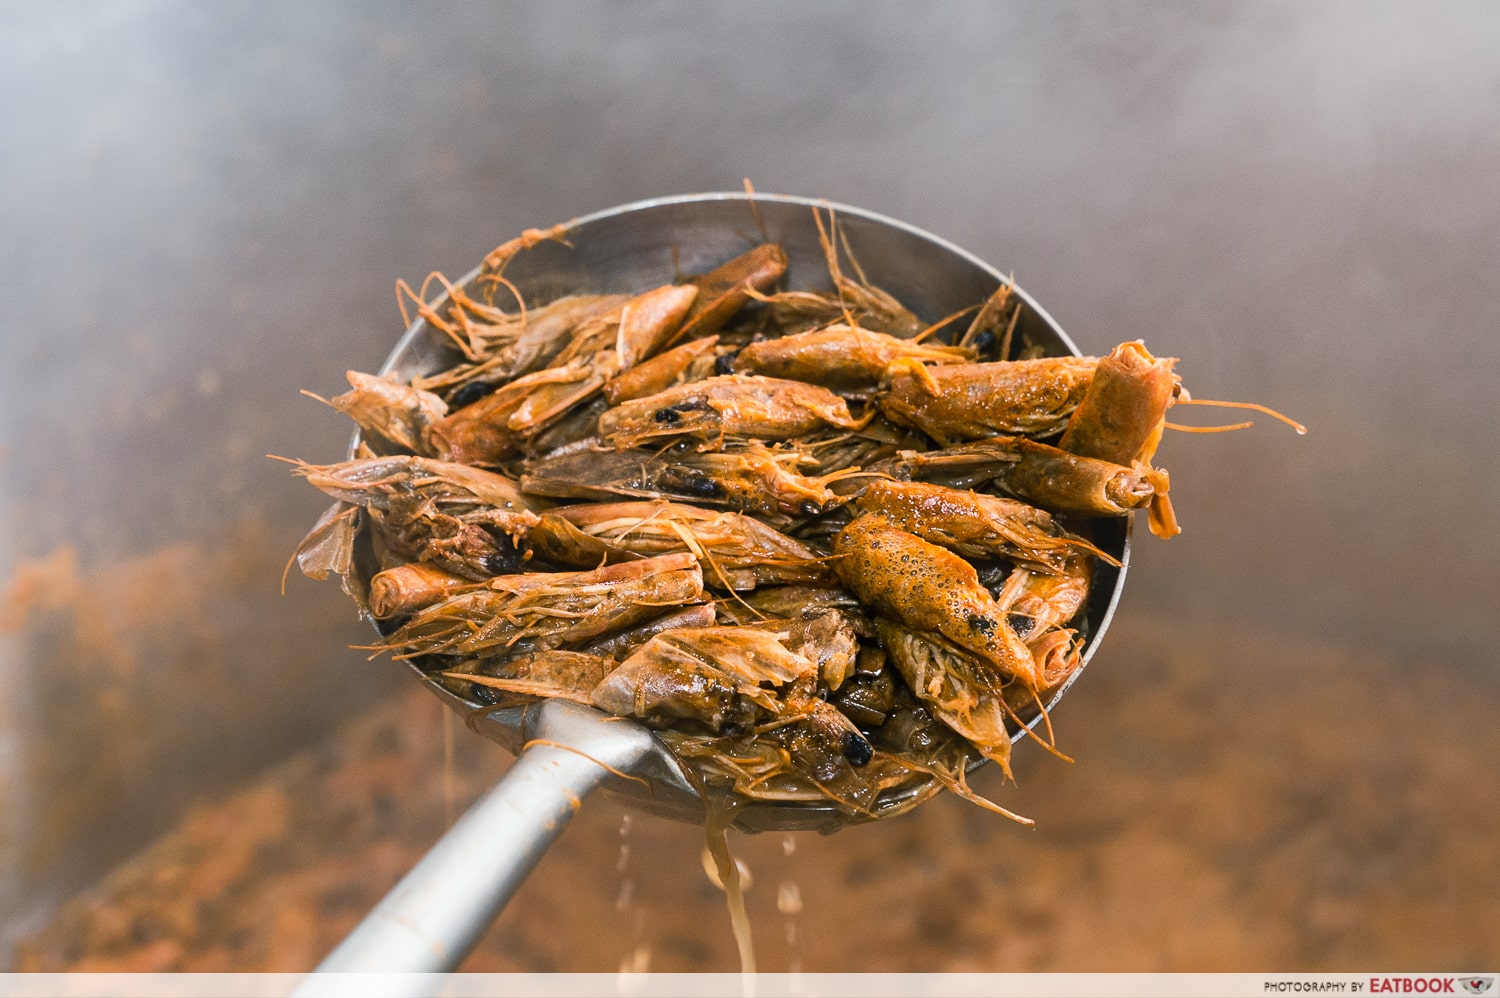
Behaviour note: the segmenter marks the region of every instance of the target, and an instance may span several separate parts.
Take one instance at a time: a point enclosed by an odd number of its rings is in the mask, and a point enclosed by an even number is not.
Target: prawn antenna
[[[956,775],[937,765],[922,765],[903,759],[903,764],[916,772],[924,772],[933,777],[946,789],[960,798],[985,809],[1008,818],[1028,827],[1034,827],[1034,820],[1011,811],[973,791],[968,785],[962,764],[956,768]]]
[[[520,313],[521,325],[525,328],[526,318],[526,306],[523,296],[517,287],[500,273],[496,272],[491,274],[483,275],[482,279],[489,285],[486,296],[486,304],[491,307],[495,307],[493,302],[495,285],[503,286],[509,291],[515,300]]]
[[[1182,432],[1197,433],[1220,433],[1240,430],[1252,427],[1254,423],[1249,421],[1239,423],[1217,426],[1197,427],[1165,421],[1161,424],[1164,428]]]
[[[867,287],[871,284],[863,271],[849,243],[846,230],[840,225],[835,224],[834,229],[837,240],[842,245],[844,252],[850,263],[860,284]]]
[[[1021,309],[1017,307],[1012,310],[1012,315],[1001,340],[997,354],[998,359],[1003,361],[1009,359],[1013,341],[1014,332],[1021,314]],[[1008,289],[1014,289],[1014,277],[1012,273],[1009,277]]]
[[[1259,412],[1281,421],[1295,430],[1300,435],[1307,434],[1307,428],[1302,424],[1266,406],[1257,403],[1183,398],[1176,399],[1175,405],[1202,405],[1218,407],[1246,409]],[[1228,429],[1240,428],[1236,426]],[[1215,432],[1212,428],[1208,432]]]
[[[755,191],[750,178],[743,178],[743,184],[751,211],[757,228],[762,238],[763,244],[772,242],[758,206],[755,200]]]
[[[650,788],[649,782],[641,777],[627,773],[600,760],[571,745],[543,738],[533,738],[524,743],[521,749],[523,753],[534,746],[541,745],[571,752],[582,757],[595,764],[617,777],[638,783],[645,787]]]
[[[301,389],[299,393],[314,400],[329,406],[333,408],[333,403],[325,397],[306,389]],[[266,455],[269,457],[275,457],[272,455]],[[277,458],[277,459],[288,460],[288,459]]]
[[[407,299],[414,305],[417,315],[450,337],[460,349],[464,349],[466,345],[449,322],[441,317],[426,301],[424,295],[433,277],[431,273],[423,283],[421,291],[414,291],[404,279],[397,279],[396,284],[396,294],[403,321],[409,327],[412,323],[406,308]]]
[[[827,227],[815,206],[812,212],[829,273],[839,297],[839,304],[847,326],[857,326],[850,309],[845,291],[845,282],[839,265],[837,241],[838,237],[837,222],[833,208],[824,201],[824,206],[828,212]]]
[[[404,328],[409,328],[412,322],[406,308],[406,297],[411,294],[410,288],[404,279],[398,278],[395,283],[395,293]]]
[[[1020,727],[1021,731],[1051,754],[1064,761],[1070,763],[1075,761],[1057,748],[1054,741],[1049,741],[1037,734],[1032,726],[1025,723],[1003,697],[996,698],[1005,714]],[[1037,702],[1048,731],[1048,737],[1055,740],[1055,736],[1051,729],[1049,714],[1038,698]]]
[[[915,343],[922,342],[945,327],[966,315],[979,309],[979,305],[971,305],[953,313],[941,319],[923,330],[909,342]]]

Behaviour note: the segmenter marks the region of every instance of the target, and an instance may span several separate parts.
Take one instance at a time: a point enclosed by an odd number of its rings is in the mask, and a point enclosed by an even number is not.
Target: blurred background
[[[368,640],[338,586],[279,576],[325,501],[265,454],[336,460],[350,434],[342,419],[298,391],[338,392],[345,368],[376,369],[401,331],[393,281],[463,271],[517,232],[647,196],[755,187],[855,204],[929,229],[1009,272],[1091,353],[1135,337],[1171,357],[1195,396],[1261,401],[1309,425],[1306,438],[1266,419],[1242,434],[1168,437],[1161,450],[1185,533],[1165,543],[1140,530],[1114,630],[1054,721],[1074,766],[1023,747],[1013,789],[986,772],[979,788],[1039,822],[1033,832],[952,799],[834,837],[740,837],[763,970],[1477,970],[1500,963],[1500,682],[1495,671],[1500,311],[1500,9],[1488,3],[1170,5],[658,3],[400,5],[120,0],[0,7],[0,966],[24,969],[308,969],[506,765],[504,753],[453,723],[393,665],[347,647]],[[700,869],[701,833],[594,801],[546,859],[468,966],[496,970],[736,970],[723,900]]]

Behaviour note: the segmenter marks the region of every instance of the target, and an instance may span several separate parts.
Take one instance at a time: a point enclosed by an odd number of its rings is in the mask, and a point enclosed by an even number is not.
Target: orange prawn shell
[[[1097,363],[1096,358],[1050,357],[1033,360],[951,365],[931,367],[898,360],[886,373],[886,390],[880,398],[880,408],[892,421],[919,429],[945,446],[960,441],[979,439],[998,434],[1045,435],[1064,426],[1082,400]]]
[[[835,569],[843,583],[870,607],[916,631],[940,633],[995,668],[1002,677],[1016,678],[1035,690],[1043,680],[1028,649],[1009,627],[1004,610],[982,585],[972,564],[950,551],[892,526],[883,516],[867,515],[856,518],[836,536],[833,546]]]
[[[1058,446],[1069,452],[1127,466],[1137,461],[1149,462],[1159,442],[1166,413],[1181,386],[1173,371],[1177,359],[1153,357],[1141,340],[1122,343],[1100,360],[1083,398],[1071,418]]]

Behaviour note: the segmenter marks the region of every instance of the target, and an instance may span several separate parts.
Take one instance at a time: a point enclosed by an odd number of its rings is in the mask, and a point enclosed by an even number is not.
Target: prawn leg
[[[959,341],[960,346],[972,349],[981,359],[1001,361],[1009,359],[1014,331],[1021,313],[1019,298],[1013,294],[1014,288],[1011,283],[1002,283],[987,299]]]
[[[515,255],[547,241],[566,243],[565,237],[573,223],[568,222],[555,225],[546,229],[525,229],[521,236],[503,243],[487,254],[482,262],[481,269],[483,275],[499,275]]]
[[[980,751],[985,757],[999,764],[1006,776],[1013,779],[1010,763],[1012,744],[1006,721],[1013,712],[1008,709],[999,686],[984,665],[968,651],[937,635],[919,633],[898,623],[882,619],[875,625],[890,660],[918,698],[941,720]]]

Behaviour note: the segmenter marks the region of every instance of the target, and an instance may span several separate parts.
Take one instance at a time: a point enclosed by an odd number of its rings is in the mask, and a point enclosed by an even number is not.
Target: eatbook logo
[[[1475,995],[1486,994],[1491,990],[1495,982],[1495,978],[1489,977],[1470,977],[1460,979],[1460,983],[1466,992]]]

